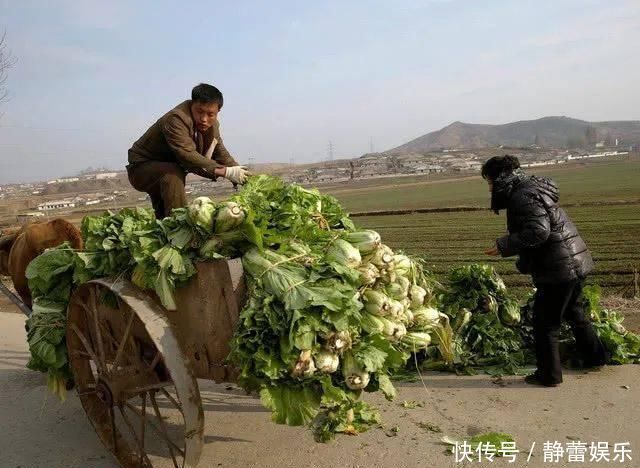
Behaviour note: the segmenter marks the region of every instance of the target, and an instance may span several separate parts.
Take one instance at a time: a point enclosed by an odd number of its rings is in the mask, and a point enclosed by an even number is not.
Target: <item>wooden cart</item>
[[[90,421],[105,446],[111,451],[122,467],[152,467],[158,460],[179,467],[194,467],[198,464],[203,444],[204,415],[197,379],[208,379],[218,382],[233,382],[237,375],[236,370],[225,365],[233,332],[246,296],[246,289],[240,260],[204,262],[197,264],[197,274],[183,287],[175,291],[177,311],[168,311],[160,305],[154,295],[142,290],[126,280],[109,278],[93,280],[82,285],[73,292],[69,303],[66,336],[70,364],[79,398]]]

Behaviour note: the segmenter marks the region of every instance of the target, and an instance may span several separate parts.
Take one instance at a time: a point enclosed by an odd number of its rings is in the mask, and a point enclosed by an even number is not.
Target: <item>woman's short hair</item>
[[[517,157],[510,155],[505,155],[501,156],[496,156],[491,158],[484,163],[481,170],[482,177],[489,180],[494,180],[504,174],[510,174],[520,167],[520,163]]]

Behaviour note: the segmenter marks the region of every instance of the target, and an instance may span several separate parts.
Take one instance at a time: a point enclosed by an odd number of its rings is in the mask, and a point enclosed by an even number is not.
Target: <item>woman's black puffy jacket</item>
[[[508,234],[497,240],[497,247],[503,257],[520,256],[516,264],[520,272],[531,274],[535,284],[567,282],[584,277],[593,270],[594,265],[591,254],[577,229],[563,209],[558,206],[559,194],[557,186],[552,180],[518,173],[501,181],[494,182],[492,204],[495,211],[506,208]]]

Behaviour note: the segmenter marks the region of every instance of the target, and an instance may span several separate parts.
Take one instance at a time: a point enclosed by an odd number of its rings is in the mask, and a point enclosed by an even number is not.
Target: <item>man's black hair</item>
[[[500,175],[509,174],[520,168],[520,163],[517,157],[510,155],[506,155],[502,156],[496,156],[491,158],[484,163],[481,170],[482,177],[489,180],[496,180]]]
[[[204,83],[200,83],[192,89],[191,98],[194,101],[200,102],[206,104],[217,103],[220,110],[223,105],[223,96],[220,90],[214,86]]]

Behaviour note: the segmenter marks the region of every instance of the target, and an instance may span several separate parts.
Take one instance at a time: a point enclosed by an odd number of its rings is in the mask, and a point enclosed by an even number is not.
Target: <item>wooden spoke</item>
[[[119,344],[114,335],[114,331],[112,326],[110,322],[108,321],[104,321],[103,324],[103,329],[107,335],[111,344],[111,346],[110,350],[111,354],[109,355],[114,355],[119,345]]]
[[[157,352],[151,364],[150,363],[150,368],[153,370],[159,362],[161,358],[161,356],[160,352]]]
[[[78,337],[84,346],[86,351],[90,356],[92,360],[93,360],[100,371],[104,372],[103,368],[104,364],[100,361],[98,359],[84,334],[79,330],[75,323],[71,323],[71,327],[74,332]]]
[[[117,348],[117,349],[113,364],[113,368],[115,369],[118,367],[121,357],[122,359],[123,352],[129,337],[133,322],[135,317],[135,313],[130,309],[130,315],[125,331],[124,335],[122,339]]]
[[[102,323],[104,324],[101,324],[102,329],[105,333],[111,343],[112,348],[115,352],[119,344],[117,340],[114,337],[111,329],[107,327],[108,323],[106,324]]]
[[[160,390],[165,396],[168,399],[173,403],[176,408],[182,412],[182,407],[164,387],[162,388],[160,388]]]
[[[137,347],[132,335],[129,335],[128,339],[127,340],[129,347],[130,345],[131,351],[129,355],[128,353],[128,356],[134,364],[136,364],[142,366],[143,361],[141,359],[138,347]]]
[[[145,433],[146,421],[146,401],[147,395],[146,393],[141,396],[142,402],[142,409],[141,428],[142,450],[144,452]]]
[[[91,308],[86,304],[84,303],[79,303],[80,307],[84,310],[87,322],[93,322],[94,320],[94,315],[95,315]]]
[[[101,334],[98,312],[96,294],[97,294],[95,289],[92,289],[89,294],[90,306],[92,310],[93,319],[96,335],[96,339],[97,343],[98,353],[104,364],[106,362],[105,358],[104,345],[102,338],[102,332]],[[106,371],[106,364],[105,369]]]
[[[162,388],[173,385],[172,381],[159,382],[161,383],[152,384],[144,386],[126,390],[126,393],[137,394],[145,393],[150,391],[162,389]]]
[[[93,313],[92,312],[88,306],[84,303],[79,303],[80,307],[85,311],[85,316],[87,320],[89,320],[89,316]]]
[[[154,393],[149,393],[150,397],[154,411],[155,413],[161,428],[163,437],[167,443],[173,461],[176,468],[180,468],[176,460],[172,447],[173,443],[169,437],[166,427],[166,425],[161,416]]]
[[[95,332],[95,340],[97,343],[96,347],[100,356],[104,358],[104,343],[102,340],[102,333],[100,329],[102,326],[99,322],[98,317],[98,313],[97,309],[92,310],[91,308],[84,303],[79,303],[80,307],[85,311],[85,316],[88,322],[92,322],[96,331]],[[108,338],[117,346],[118,344],[115,340],[111,334],[107,333]],[[93,336],[90,332],[89,337]]]
[[[111,426],[112,441],[113,445],[114,451],[117,455],[118,452],[117,439],[117,431],[115,423],[115,413],[112,407],[109,407],[109,411]]]
[[[165,436],[162,431],[155,423],[151,421],[147,421],[148,426],[153,429],[156,434],[160,436],[174,449],[181,455],[184,457],[185,454],[184,449],[180,448],[177,444],[166,437]],[[141,419],[146,418],[146,412],[144,416],[140,409],[134,406],[130,402],[125,402],[125,406],[134,413],[137,417]]]
[[[118,408],[126,425],[127,425],[137,445],[140,452],[139,455],[139,462],[141,467],[144,461],[148,462],[148,466],[152,466],[152,465],[144,449],[144,425],[142,431],[142,439],[139,438],[131,422],[123,409],[120,405]]]
[[[69,355],[74,357],[85,358],[91,359],[92,358],[90,354],[85,351],[78,350],[74,350],[70,352],[69,351]]]

